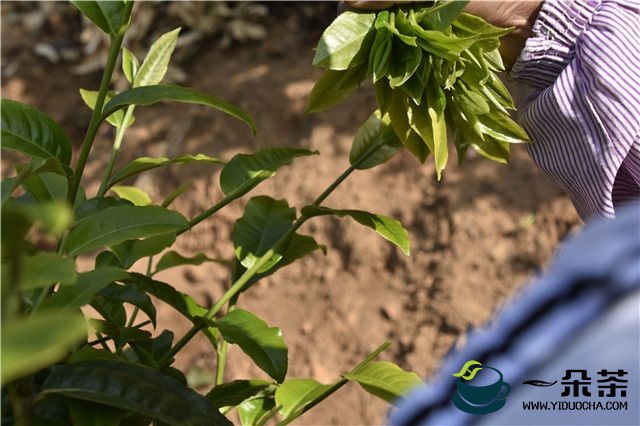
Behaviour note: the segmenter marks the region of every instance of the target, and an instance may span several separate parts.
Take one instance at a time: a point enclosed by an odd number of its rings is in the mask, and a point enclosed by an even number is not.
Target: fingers
[[[355,1],[344,1],[348,6],[356,9],[373,10],[380,10],[388,8],[397,3],[408,3],[408,1],[387,1],[365,0]]]

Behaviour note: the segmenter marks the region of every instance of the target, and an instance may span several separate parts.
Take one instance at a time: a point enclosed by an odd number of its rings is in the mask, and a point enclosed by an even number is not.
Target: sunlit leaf
[[[302,214],[309,217],[327,215],[334,215],[340,217],[348,216],[355,220],[359,223],[374,230],[384,238],[398,246],[407,255],[409,255],[410,249],[410,244],[408,236],[408,231],[402,226],[400,222],[392,218],[359,210],[342,210],[334,209],[322,206],[307,206],[302,209]]]
[[[258,131],[253,119],[250,115],[234,105],[226,101],[189,88],[168,84],[166,85],[152,85],[140,87],[135,87],[120,93],[112,98],[105,106],[103,110],[103,117],[107,117],[119,110],[129,105],[151,105],[163,101],[171,101],[194,104],[204,105],[220,111],[232,116],[244,122],[251,127],[254,134]]]
[[[355,372],[343,376],[352,381],[358,382],[366,391],[387,401],[394,404],[411,390],[423,383],[415,373],[405,371],[393,363],[382,361],[369,363]]]
[[[142,64],[137,71],[133,80],[133,87],[146,86],[157,84],[161,82],[166,73],[169,62],[177,41],[180,28],[178,28],[160,36],[151,46],[147,55]]]
[[[367,51],[367,35],[371,32],[373,24],[375,20],[375,13],[362,13],[347,11],[338,16],[323,33],[316,49],[313,61],[313,66],[328,68],[334,70],[344,70],[358,65],[364,62],[367,58],[366,54],[362,53]]]
[[[306,149],[294,148],[267,148],[258,151],[252,154],[239,154],[233,157],[225,166],[222,170],[220,177],[220,184],[223,192],[228,196],[232,196],[237,198],[245,194],[263,181],[274,175],[279,168],[286,165],[290,165],[294,158],[301,156],[307,156],[317,154],[317,152],[310,151]]]

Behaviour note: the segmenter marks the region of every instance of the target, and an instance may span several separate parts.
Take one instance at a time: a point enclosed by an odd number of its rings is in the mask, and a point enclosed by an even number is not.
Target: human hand
[[[534,23],[543,2],[542,0],[531,0],[513,1],[505,0],[499,1],[471,0],[465,8],[465,12],[481,17],[491,24],[502,27],[514,27],[514,31],[502,38],[500,51],[505,64],[509,69],[514,64],[525,44],[526,40],[530,35]],[[400,3],[411,3],[411,1],[383,1],[362,0],[358,1],[344,1],[347,6],[358,9],[379,10],[387,8]]]

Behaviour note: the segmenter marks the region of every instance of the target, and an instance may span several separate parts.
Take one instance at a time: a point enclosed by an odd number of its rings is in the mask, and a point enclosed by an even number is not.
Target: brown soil
[[[474,156],[461,166],[450,163],[441,182],[436,182],[432,164],[422,165],[403,152],[381,167],[353,174],[325,203],[329,206],[370,210],[398,218],[409,229],[412,249],[410,258],[354,221],[317,218],[300,229],[330,247],[327,255],[315,254],[263,281],[241,296],[239,305],[256,313],[271,325],[281,327],[289,349],[289,377],[311,377],[330,383],[387,338],[394,344],[383,356],[427,378],[468,328],[482,324],[538,270],[546,264],[562,238],[580,223],[568,199],[531,163],[522,147],[514,147],[513,161],[505,167]],[[319,72],[310,65],[318,30],[296,31],[270,18],[267,41],[225,49],[206,49],[185,68],[190,85],[236,103],[254,115],[260,132],[254,140],[244,126],[223,115],[197,106],[165,105],[137,110],[137,121],[127,134],[120,165],[136,156],[200,152],[225,158],[267,146],[293,146],[320,150],[321,156],[300,159],[254,191],[285,199],[299,208],[314,199],[347,165],[351,138],[375,105],[371,90],[364,88],[345,103],[323,114],[305,115],[305,100]],[[72,76],[69,64],[48,65],[44,59],[33,57],[13,76],[2,80],[3,96],[32,104],[56,118],[79,146],[89,115],[77,93],[78,87],[97,88],[99,75]],[[175,203],[175,208],[190,218],[221,198],[218,167],[193,166],[173,168],[136,182],[158,200],[186,179],[193,179],[193,188]],[[301,418],[296,424],[383,424],[387,405],[350,384]],[[185,254],[204,252],[212,257],[231,256],[230,230],[242,210],[245,200],[231,205],[180,239],[176,248]],[[217,266],[175,269],[158,276],[207,305],[221,295],[228,284],[227,270]],[[95,192],[106,160],[113,131],[104,126],[98,136],[85,179],[90,196]],[[177,365],[186,371],[196,365],[213,371],[216,362],[207,340],[197,337],[178,358]],[[230,350],[227,380],[263,376],[238,349]],[[160,327],[171,327],[179,337],[189,326],[167,306],[159,305]],[[11,30],[4,25],[3,43]],[[11,54],[3,46],[3,60]],[[20,41],[26,47],[37,40]]]

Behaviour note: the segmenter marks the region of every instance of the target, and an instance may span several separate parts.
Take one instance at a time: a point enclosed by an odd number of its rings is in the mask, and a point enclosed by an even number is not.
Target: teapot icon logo
[[[511,388],[509,384],[504,381],[502,373],[498,370],[474,360],[470,360],[466,362],[458,373],[452,375],[457,378],[456,383],[457,391],[453,398],[453,402],[456,407],[462,411],[472,414],[486,414],[494,412],[502,408],[506,402],[506,398],[510,392]]]

